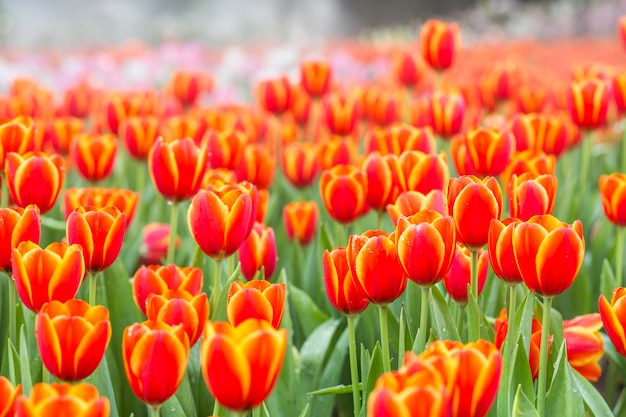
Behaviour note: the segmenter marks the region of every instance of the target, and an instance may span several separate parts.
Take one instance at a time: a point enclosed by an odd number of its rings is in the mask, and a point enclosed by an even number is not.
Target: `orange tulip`
[[[201,71],[187,70],[180,69],[173,72],[171,78],[170,83],[171,93],[181,104],[186,106],[193,105],[203,93],[212,91],[213,81],[209,75]]]
[[[188,211],[188,225],[196,242],[206,255],[218,260],[224,259],[236,252],[252,230],[256,214],[256,192],[252,196],[239,185],[226,185],[219,188],[211,187],[201,191],[193,198]]]
[[[398,180],[401,175],[401,169],[400,162],[397,156],[392,154],[382,156],[377,152],[369,154],[364,160],[361,166],[367,177],[367,200],[370,207],[376,210],[381,211],[385,209],[387,205],[393,203],[399,194],[401,185]]]
[[[61,154],[66,155],[69,153],[71,145],[78,135],[83,132],[85,122],[81,119],[70,116],[58,117],[47,123],[46,129],[43,133],[44,137],[44,143],[49,143],[54,151]]]
[[[360,117],[360,109],[357,97],[353,94],[349,94],[331,93],[325,97],[323,101],[324,115],[324,119],[329,130],[334,135],[345,136],[353,133],[357,127],[357,123]]]
[[[0,208],[0,270],[10,273],[11,269],[11,263],[12,249],[17,248],[21,242],[30,241],[38,244],[40,240],[41,228],[39,211],[36,205],[29,205],[25,209],[19,208]]]
[[[453,63],[457,51],[461,46],[461,42],[460,29],[456,23],[447,23],[442,21],[430,19],[422,27],[420,33],[420,43],[422,56],[424,60],[431,67],[436,70],[444,70],[450,67]]]
[[[81,247],[77,245],[68,245],[64,243],[52,243],[44,249],[32,242],[27,241],[19,244],[12,252],[12,270],[17,292],[24,305],[34,312],[38,312],[44,304],[53,300],[64,302],[74,297],[77,293],[85,274],[85,265]]]
[[[88,113],[99,93],[93,86],[90,86],[88,82],[84,78],[65,90],[63,94],[63,102],[61,106],[62,113],[71,116],[78,118],[82,118],[87,117]]]
[[[297,242],[301,245],[306,245],[310,243],[314,237],[316,232],[319,216],[319,210],[315,201],[294,201],[286,204],[283,209],[283,222],[286,234],[289,239]]]
[[[303,188],[309,186],[316,180],[319,170],[318,145],[306,142],[293,142],[284,147],[282,153],[282,166],[285,177],[292,185],[298,188]]]
[[[598,308],[603,324],[605,331],[615,348],[617,352],[623,356],[626,356],[626,304],[626,288],[621,287],[613,290],[613,294],[610,303],[607,300],[604,295],[600,295],[598,302]]]
[[[111,336],[111,327],[108,310],[102,306],[91,306],[83,300],[70,299],[64,303],[57,301],[52,301],[44,305],[36,316],[35,330],[39,352],[44,365],[53,376],[66,381],[80,381],[93,373],[103,358]]]
[[[17,403],[17,399],[21,394],[22,387],[19,383],[15,388],[8,379],[3,376],[0,376],[0,417],[12,417],[15,415],[15,411]]]
[[[463,243],[471,250],[476,250],[488,243],[489,226],[492,219],[499,219],[502,211],[502,193],[499,185],[495,178],[489,177],[481,180],[473,176],[462,176],[450,180],[447,192],[448,213],[454,217],[457,231],[457,240]]]
[[[83,417],[108,417],[110,414],[110,404],[108,398],[100,396],[96,387],[86,383],[81,383],[74,385],[67,383],[57,384],[38,383],[34,385],[29,397],[23,397],[16,403],[16,417],[64,416]]]
[[[526,114],[531,113],[540,112],[546,107],[548,93],[546,88],[538,83],[532,83],[530,84],[523,84],[518,87],[514,97],[517,108],[520,112]]]
[[[366,109],[367,114],[374,125],[381,126],[389,126],[400,121],[402,109],[402,97],[395,91],[381,90],[376,93]]]
[[[126,223],[129,225],[134,216],[138,203],[139,197],[139,193],[126,189],[110,188],[89,187],[85,188],[67,188],[64,192],[62,202],[62,210],[66,219],[70,216],[71,213],[80,207],[92,207],[100,209],[109,206],[115,207],[126,216]]]
[[[109,267],[117,258],[121,249],[126,229],[126,216],[115,207],[94,208],[96,209],[80,207],[70,214],[67,220],[67,239],[70,244],[77,244],[82,247],[87,271],[91,273],[96,273]]]
[[[160,135],[159,129],[160,121],[156,116],[136,116],[124,119],[120,125],[118,134],[125,148],[129,155],[138,160],[143,160],[147,159],[150,149]]]
[[[122,342],[122,357],[127,380],[135,396],[141,401],[156,408],[169,399],[175,393],[183,378],[186,371],[189,352],[189,341],[182,325],[172,327],[162,321],[147,321],[142,323],[135,323],[129,326],[124,330]]]
[[[479,127],[469,129],[463,137],[463,144],[466,148],[467,155],[474,173],[479,176],[496,176],[502,173],[509,162],[512,155],[515,150],[515,139],[510,132],[487,128]],[[451,150],[453,157],[455,156],[455,152]],[[453,158],[456,164],[457,160]]]
[[[516,152],[513,156],[507,167],[500,176],[501,182],[506,190],[510,186],[511,178],[514,174],[519,176],[525,173],[531,173],[533,177],[545,174],[555,175],[556,171],[556,159],[555,155],[547,155],[542,152],[538,154],[534,154],[533,151],[528,150],[520,152]]]
[[[188,138],[192,138],[197,145],[201,145],[201,140],[203,136],[198,133],[201,128],[199,120],[195,116],[186,114],[178,114],[169,117],[162,121],[159,130],[162,138],[167,142],[171,142],[179,139]]]
[[[324,95],[329,91],[331,83],[332,71],[329,63],[324,60],[305,60],[300,63],[300,84],[309,96],[314,97],[320,97]]]
[[[576,370],[587,379],[593,382],[597,382],[601,375],[602,370],[598,362],[604,354],[603,341],[600,331],[602,327],[602,317],[597,313],[578,316],[570,320],[563,320],[563,336],[566,342],[568,363]]]
[[[260,405],[271,393],[281,370],[287,346],[287,333],[286,329],[276,330],[266,320],[248,319],[236,327],[224,322],[209,322],[206,326],[200,352],[202,373],[210,392],[219,403],[228,409],[240,411],[251,409]]]
[[[260,143],[248,144],[244,149],[242,159],[236,170],[236,176],[238,181],[247,181],[253,184],[260,189],[265,189],[270,187],[274,179],[276,168],[276,161],[270,150],[267,146]]]
[[[503,62],[498,62],[489,68],[481,83],[481,87],[486,90],[485,94],[493,96],[496,101],[504,101],[516,96],[518,87],[522,83],[519,65],[515,62],[505,61]]]
[[[449,181],[450,175],[446,157],[443,151],[438,154],[427,154],[417,151],[406,151],[400,155],[399,160],[403,174],[399,179],[400,187],[402,191],[417,191],[426,194],[433,190],[443,190]]]
[[[93,134],[81,134],[73,141],[70,147],[70,154],[80,175],[85,179],[89,181],[99,181],[108,178],[113,170],[117,155],[117,139],[115,135],[109,133],[101,135]]]
[[[204,147],[198,147],[191,138],[186,138],[167,143],[161,139],[157,139],[150,151],[148,158],[148,166],[153,183],[159,192],[168,200],[178,202],[191,198],[199,191],[203,177],[207,167],[207,154]]]
[[[548,214],[552,214],[555,202],[557,189],[557,178],[553,175],[542,175],[535,177],[531,173],[527,173],[520,176],[513,175],[509,187],[508,193],[510,202],[509,207],[511,216],[526,221],[535,215]]]
[[[188,338],[191,347],[199,340],[209,316],[209,302],[206,294],[202,292],[193,295],[182,289],[166,290],[163,294],[151,294],[146,301],[146,316],[149,321],[161,321],[173,327],[178,325],[182,325]]]
[[[145,316],[147,301],[150,295],[155,294],[159,295],[164,294],[169,290],[182,290],[189,293],[193,296],[198,295],[202,289],[203,279],[203,273],[200,268],[188,267],[180,267],[174,264],[169,264],[165,266],[155,265],[143,266],[137,270],[132,280],[133,294],[133,298],[136,304]]]
[[[11,197],[18,207],[25,207],[30,204],[36,204],[42,214],[48,212],[55,204],[60,191],[63,187],[64,179],[64,162],[60,155],[49,156],[41,152],[33,152],[22,155],[12,152],[6,156],[4,172]]]
[[[618,226],[626,226],[626,174],[622,173],[613,173],[609,175],[602,175],[599,180],[600,194],[605,215],[613,223]]]
[[[359,166],[359,158],[357,146],[352,138],[346,138],[338,136],[334,136],[321,141],[318,154],[319,158],[320,169],[323,171],[328,170],[338,165],[346,165]]]
[[[471,280],[470,261],[470,249],[461,245],[457,244],[455,250],[451,266],[444,278],[444,285],[450,296],[454,301],[460,305],[465,306],[468,301],[468,286]],[[489,257],[487,251],[480,249],[478,252],[478,295],[480,295],[486,282],[489,264]]]
[[[442,280],[452,265],[456,244],[454,219],[450,216],[444,216],[433,210],[422,210],[410,217],[399,217],[396,229],[398,256],[409,279],[423,287],[429,287]]]
[[[514,116],[507,125],[509,129],[515,138],[516,150],[519,152],[529,150],[532,155],[543,153],[551,155],[560,156],[566,149],[568,145],[568,137],[567,126],[560,117],[537,113],[519,114]]]
[[[279,114],[288,110],[290,106],[292,98],[292,86],[287,77],[282,76],[278,78],[259,82],[257,89],[257,99],[261,107],[270,113]]]
[[[286,287],[284,283],[274,284],[264,280],[254,280],[244,283],[236,281],[231,284],[228,292],[227,309],[228,320],[232,326],[236,327],[248,319],[255,319],[264,320],[271,324],[275,329],[279,329],[282,318],[284,309],[286,294]]]
[[[405,50],[395,52],[393,59],[393,74],[396,81],[398,83],[406,88],[411,88],[416,86],[421,81],[424,76],[425,68],[423,61],[412,53],[411,51]]]
[[[607,119],[607,113],[610,97],[609,85],[603,80],[596,78],[591,78],[572,83],[568,92],[568,104],[570,111],[571,118],[576,125],[582,128],[594,128],[599,127],[605,124]]]
[[[340,223],[345,224],[350,223],[358,218],[366,211],[367,193],[367,177],[364,171],[349,165],[338,165],[328,170],[323,172],[320,181],[320,193],[325,207],[332,218]]]
[[[399,156],[405,151],[410,150],[419,151],[427,154],[431,154],[435,153],[436,141],[433,133],[433,129],[429,126],[419,128],[405,123],[396,123],[392,125],[384,128],[374,128],[370,130],[367,143],[368,154],[377,151],[383,155],[390,154],[394,154]]]
[[[385,306],[402,295],[407,284],[407,276],[398,257],[398,249],[396,245],[394,236],[389,236],[383,231],[370,231],[360,235],[351,235],[346,250],[346,254],[355,285],[368,301],[377,305]]]
[[[618,112],[622,115],[626,112],[626,71],[623,71],[615,76],[612,82],[612,86],[614,101],[617,107]]]
[[[391,219],[395,226],[401,216],[409,217],[421,210],[433,210],[443,215],[446,215],[445,196],[441,190],[433,189],[425,195],[417,191],[407,191],[399,194],[394,203],[386,206],[387,212]]]
[[[463,122],[466,110],[466,104],[462,95],[458,94],[437,91],[432,94],[428,103],[428,113],[430,124],[437,135],[445,137],[449,137],[460,132]]]
[[[523,281],[514,253],[513,242],[513,230],[521,221],[515,218],[509,218],[502,222],[496,219],[492,220],[489,228],[488,247],[489,259],[496,276],[508,283],[514,285]]]
[[[561,222],[551,215],[547,214],[534,217],[516,226],[513,232],[513,242],[515,257],[523,279],[530,291],[544,297],[552,297],[563,292],[571,285],[582,265],[585,249],[581,221],[577,220],[571,225]]]
[[[323,275],[326,290],[326,294],[330,303],[335,309],[348,316],[353,316],[358,314],[365,310],[369,304],[360,290],[350,270],[346,254],[346,247],[336,247],[331,252],[325,250],[323,256],[323,266],[324,270]]]
[[[117,134],[119,130],[120,123],[125,119],[129,117],[155,115],[157,99],[156,92],[151,90],[144,90],[125,93],[120,93],[116,92],[110,93],[102,99],[102,108],[101,112],[104,126],[103,132],[107,129],[111,132]]]
[[[256,214],[254,220],[255,221],[260,223],[264,223],[265,216],[268,208],[269,202],[269,190],[265,189],[257,190],[257,197]]]
[[[241,131],[233,130],[228,130],[222,132],[210,131],[205,134],[203,138],[207,143],[208,159],[209,166],[212,168],[225,168],[231,170],[235,170],[240,164],[244,154],[244,149],[246,145],[246,136]]]
[[[251,232],[238,249],[238,256],[241,268],[242,275],[248,280],[252,280],[262,267],[264,271],[263,277],[268,280],[273,275],[276,265],[278,259],[274,232],[273,228],[267,226],[261,223],[255,222]]]
[[[35,133],[35,124],[31,117],[19,116],[0,125],[0,168],[4,168],[6,156],[11,152],[15,152],[19,155],[23,155],[36,150]]]

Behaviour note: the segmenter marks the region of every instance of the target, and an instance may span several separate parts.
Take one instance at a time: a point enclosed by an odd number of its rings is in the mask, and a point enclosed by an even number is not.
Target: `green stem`
[[[552,297],[544,297],[543,310],[541,339],[540,350],[540,358],[537,391],[537,410],[539,417],[544,417],[546,393],[547,374],[548,352],[548,345],[550,325],[550,318],[552,301]]]
[[[51,375],[49,371],[44,364],[42,367],[42,380],[41,382],[48,384],[51,382]]]
[[[479,287],[478,280],[478,250],[471,250],[470,253],[470,290],[473,298],[478,302],[478,292]],[[474,308],[468,308],[468,316],[469,320],[468,327],[468,335],[471,339],[475,334],[476,338],[480,338],[480,317],[476,318],[476,320],[472,320],[472,316],[476,313]],[[477,327],[476,327],[473,332],[469,329],[473,321]],[[469,341],[475,341],[474,339]]]
[[[579,189],[580,195],[585,195],[587,189],[589,169],[590,158],[592,137],[592,131],[588,129],[584,134],[582,141],[582,145],[579,178]]]
[[[97,301],[97,281],[98,273],[88,273],[89,287],[89,305],[91,306],[95,306]]]
[[[430,290],[430,286],[426,287],[421,287],[421,300],[420,323],[420,327],[417,335],[419,339],[418,338],[417,347],[421,353],[424,350],[425,346],[427,329],[429,317],[429,306]]]
[[[624,250],[623,246],[626,229],[625,227],[618,227],[617,232],[616,240],[615,261],[615,283],[614,287],[617,288],[622,287],[622,276],[623,266]]]
[[[349,343],[349,353],[352,389],[354,416],[357,417],[360,415],[360,407],[361,403],[359,385],[358,365],[357,360],[356,343],[355,320],[354,316],[347,316]]]
[[[8,282],[9,290],[9,336],[12,343],[17,347],[18,345],[17,340],[16,317],[16,312],[17,296],[15,284],[14,280],[9,276],[9,284]]]
[[[383,358],[383,368],[384,372],[390,372],[391,368],[391,364],[389,348],[388,323],[388,307],[385,305],[378,305],[379,316],[381,337],[381,341]]]
[[[150,411],[150,416],[153,417],[159,417],[160,415],[160,407],[158,406],[148,406],[148,407]]]
[[[508,285],[509,295],[509,302],[508,323],[507,338],[508,348],[511,355],[514,350],[514,344],[516,340],[515,317],[516,310],[517,306],[516,305],[517,301],[516,296],[516,285]]]
[[[261,406],[256,406],[258,407],[253,408],[251,412],[252,417],[261,417]],[[242,416],[245,414],[243,412],[239,414]]]
[[[620,172],[625,173],[626,173],[626,117],[622,119],[622,127],[623,127],[621,144],[622,144],[621,168]]]
[[[219,294],[221,290],[221,280],[222,266],[221,261],[213,260],[214,265],[213,280],[212,296],[211,297],[212,300],[211,305],[211,313],[212,317],[215,314],[217,306]]]
[[[171,264],[174,263],[175,257],[175,245],[177,229],[178,220],[178,216],[179,202],[173,202],[171,208],[170,227],[170,231],[168,247],[167,254],[167,264]]]
[[[192,257],[191,262],[191,266],[194,267],[199,268],[203,268],[204,264],[205,257],[203,252],[200,246],[196,245],[196,248]]]
[[[216,398],[215,401],[213,411],[211,415],[216,417],[221,416],[222,411],[221,406],[217,400]]]
[[[9,203],[9,191],[6,176],[2,174],[0,174],[0,179],[2,182],[0,185],[1,189],[0,202],[0,208],[7,208]]]

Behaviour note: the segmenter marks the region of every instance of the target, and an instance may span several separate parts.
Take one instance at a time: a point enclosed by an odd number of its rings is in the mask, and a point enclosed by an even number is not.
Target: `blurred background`
[[[154,44],[166,41],[199,41],[217,46],[237,44],[280,43],[307,45],[354,37],[416,37],[419,25],[429,17],[438,17],[460,21],[465,42],[476,38],[525,37],[553,38],[588,34],[611,37],[615,32],[616,17],[626,12],[626,0],[418,0],[228,0],[91,0],[1,0],[0,5],[0,42],[4,49],[74,48],[119,44],[131,40]]]

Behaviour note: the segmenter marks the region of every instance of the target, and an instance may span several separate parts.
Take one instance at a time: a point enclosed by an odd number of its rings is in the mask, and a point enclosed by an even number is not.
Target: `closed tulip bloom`
[[[7,155],[4,168],[5,176],[11,197],[17,206],[24,207],[30,204],[37,205],[42,215],[47,213],[55,204],[64,182],[64,161],[60,155],[49,156],[41,152],[34,152],[21,155],[12,152]]]
[[[407,284],[407,276],[398,257],[398,250],[393,236],[388,236],[384,231],[369,231],[361,235],[351,235],[346,250],[350,270],[357,286],[367,300],[374,304],[384,306],[390,303],[402,295]]]
[[[510,215],[523,221],[530,219],[533,215],[552,214],[555,202],[558,182],[556,176],[544,174],[536,177],[529,173],[520,175],[519,177],[514,174],[509,185]]]
[[[130,156],[137,160],[143,160],[147,159],[150,149],[160,135],[159,128],[159,118],[155,116],[136,116],[124,119],[120,125],[118,134],[122,143]]]
[[[0,270],[10,273],[12,267],[11,263],[12,249],[17,248],[21,242],[30,241],[38,244],[40,240],[41,230],[40,217],[38,208],[34,205],[29,205],[25,209],[19,208],[0,208]]]
[[[420,43],[422,56],[425,62],[429,64],[431,68],[439,71],[444,70],[452,65],[457,52],[461,47],[461,41],[460,30],[457,23],[447,23],[442,21],[430,19],[422,27],[420,33]]]
[[[319,159],[320,168],[322,171],[329,170],[338,165],[347,165],[358,166],[360,163],[360,159],[357,146],[352,138],[336,136],[333,136],[320,142],[318,155]]]
[[[70,149],[70,146],[79,134],[83,132],[85,123],[82,119],[70,116],[66,116],[64,117],[57,117],[47,123],[45,131],[43,133],[43,138],[44,144],[50,144],[56,153],[67,155]]]
[[[614,99],[619,115],[623,115],[626,111],[626,71],[623,71],[615,76],[612,82],[612,87]]]
[[[354,316],[365,310],[369,304],[360,290],[350,270],[346,254],[346,247],[337,247],[331,251],[325,250],[323,256],[323,276],[326,290],[326,294],[330,303],[335,309],[348,316]]]
[[[260,106],[268,112],[270,113],[279,114],[288,110],[290,106],[292,98],[292,90],[293,88],[288,78],[284,76],[269,80],[264,80],[258,83],[257,88],[257,100]]]
[[[473,168],[477,175],[482,176],[497,176],[503,172],[510,160],[510,158],[515,150],[515,139],[510,132],[487,128],[479,127],[471,128],[465,135],[465,144],[467,147],[467,152]]]
[[[15,414],[17,399],[21,394],[22,387],[20,383],[14,387],[8,379],[3,376],[0,376],[0,417],[13,417]]]
[[[514,253],[513,238],[513,231],[516,225],[521,223],[520,219],[513,218],[509,218],[502,221],[492,219],[489,230],[488,247],[489,259],[495,275],[509,284],[514,285],[523,281]]]
[[[298,242],[301,245],[307,245],[312,241],[316,234],[319,217],[319,210],[315,201],[294,201],[286,204],[283,209],[283,223],[287,236],[290,240]]]
[[[255,222],[254,226],[246,239],[241,245],[238,250],[238,256],[241,268],[242,275],[248,280],[252,280],[262,267],[264,271],[263,278],[268,279],[273,275],[276,265],[278,259],[274,232],[273,228],[267,226],[261,223]]]
[[[422,59],[413,54],[412,51],[404,50],[395,53],[393,59],[393,74],[396,82],[407,88],[415,87],[421,80],[425,73],[425,67]]]
[[[33,387],[29,397],[23,397],[17,402],[15,417],[65,416],[82,417],[108,417],[110,414],[110,403],[107,397],[101,397],[96,387],[90,384],[84,383],[80,383],[73,385],[66,383],[61,384],[57,383],[50,384],[44,383],[37,383]]]
[[[203,136],[198,133],[201,128],[200,122],[197,117],[187,114],[177,114],[167,118],[161,122],[159,129],[161,136],[166,142],[170,142],[184,138],[192,138],[197,145],[201,145]]]
[[[534,154],[533,151],[527,150],[520,152],[516,152],[513,156],[507,167],[500,176],[501,182],[506,190],[510,185],[511,179],[514,174],[519,176],[525,173],[531,173],[533,177],[536,177],[544,174],[555,175],[556,171],[556,159],[555,155],[548,155],[542,152],[538,154]]]
[[[109,188],[93,187],[85,188],[68,188],[64,191],[62,199],[62,210],[66,219],[70,216],[71,213],[80,207],[92,207],[100,209],[109,206],[115,207],[126,216],[127,227],[133,218],[138,204],[139,197],[139,193],[127,189]]]
[[[287,330],[275,330],[270,323],[264,320],[248,319],[236,327],[224,322],[209,322],[205,328],[200,354],[202,374],[211,394],[220,404],[229,409],[237,411],[249,410],[258,406],[269,396],[275,385],[281,370],[287,346]]]
[[[23,155],[36,150],[35,133],[35,124],[31,117],[23,116],[19,116],[0,125],[0,168],[4,168],[6,156],[11,152],[15,152],[19,155]]]
[[[539,320],[532,318],[529,348],[528,355],[529,366],[532,378],[534,380],[538,379],[540,352],[540,344],[541,340],[542,324]],[[506,309],[504,307],[500,313],[499,317],[495,318],[494,328],[495,332],[494,345],[499,349],[503,348],[508,332],[508,321]],[[550,347],[552,340],[552,335],[549,335],[548,347]]]
[[[186,372],[190,345],[183,326],[172,326],[160,321],[147,321],[142,323],[135,323],[129,326],[124,330],[122,342],[122,356],[126,377],[133,392],[139,400],[153,407],[158,407],[174,395]]]
[[[599,180],[600,195],[601,197],[603,209],[607,219],[617,226],[626,226],[626,174],[622,173],[613,173],[609,175],[602,175]]]
[[[338,165],[328,170],[323,172],[320,181],[320,193],[325,207],[332,218],[339,223],[346,224],[350,223],[362,215],[366,211],[367,195],[367,176],[363,171],[353,166],[347,165]]]
[[[140,252],[140,256],[139,263],[142,265],[160,265],[166,256],[169,242],[170,229],[170,224],[153,222],[145,225],[142,230],[142,242],[139,250]],[[174,245],[177,250],[180,245],[180,237],[176,236]]]
[[[427,154],[417,151],[405,151],[400,157],[399,161],[404,175],[399,178],[400,187],[402,191],[418,191],[424,194],[436,189],[443,190],[449,181],[450,175],[446,157],[444,151],[437,154]]]
[[[209,302],[206,294],[202,292],[193,295],[182,289],[168,290],[161,294],[151,294],[146,303],[146,316],[149,321],[161,321],[173,327],[178,325],[182,325],[188,338],[191,347],[199,340],[209,316]]]
[[[571,285],[582,265],[585,249],[581,220],[574,221],[571,225],[562,222],[551,215],[546,214],[534,217],[516,226],[513,232],[513,242],[515,255],[523,280],[531,292],[546,297],[553,297],[563,292]]]
[[[466,104],[463,95],[445,92],[437,91],[432,94],[428,103],[429,120],[435,133],[440,136],[447,137],[453,136],[461,131],[466,110]]]
[[[457,240],[463,243],[472,250],[476,250],[488,243],[489,226],[492,219],[499,219],[502,211],[502,193],[496,178],[490,177],[481,180],[473,176],[462,176],[450,180],[447,192],[448,213],[454,217],[457,231]]]
[[[35,331],[38,349],[43,363],[46,368],[53,376],[66,381],[80,381],[93,373],[103,358],[111,336],[111,327],[108,310],[102,306],[91,306],[83,300],[70,299],[64,303],[57,301],[52,301],[44,305],[36,316]]]
[[[314,97],[320,97],[326,94],[329,90],[331,85],[332,69],[328,61],[322,60],[303,60],[300,64],[300,84],[309,96]]]
[[[570,320],[563,320],[563,336],[567,344],[567,355],[568,361],[573,368],[590,381],[595,382],[600,378],[602,371],[599,362],[604,353],[603,344],[603,340],[599,330],[603,327],[601,314],[595,313],[578,316]]]
[[[110,206],[95,209],[80,207],[70,214],[67,220],[67,239],[70,244],[77,244],[82,247],[87,271],[91,273],[96,273],[109,267],[117,258],[121,249],[126,229],[126,216],[115,207]]]
[[[625,330],[626,326],[626,288],[621,287],[613,290],[612,298],[610,302],[601,294],[598,301],[598,310],[601,316],[605,332],[619,354],[626,357],[626,334]]]
[[[12,270],[17,292],[24,305],[34,312],[38,312],[44,304],[53,300],[64,302],[75,296],[85,275],[85,265],[81,247],[75,244],[69,246],[64,243],[52,243],[44,249],[32,242],[28,241],[19,244],[17,248],[13,248],[12,259]]]
[[[470,251],[467,247],[457,244],[451,266],[444,278],[444,285],[450,296],[454,301],[460,305],[465,306],[468,301],[468,286],[471,280],[470,260],[471,256]],[[489,257],[487,251],[480,249],[478,252],[478,295],[480,295],[486,282],[489,264]]]
[[[158,139],[151,148],[148,158],[148,166],[153,183],[158,191],[168,200],[178,202],[191,198],[199,191],[203,177],[207,167],[207,154],[204,147],[198,147],[191,138],[186,138],[167,143],[162,139]]]
[[[446,213],[445,196],[441,190],[433,189],[425,195],[418,191],[407,191],[398,195],[394,204],[388,204],[386,208],[388,215],[395,226],[401,216],[409,217],[421,210],[433,210],[443,215],[447,214]]]
[[[178,69],[172,73],[170,83],[171,93],[182,105],[187,106],[193,105],[203,93],[211,91],[213,84],[212,78],[207,74],[201,71],[193,70]]]
[[[312,184],[317,178],[319,171],[318,145],[313,143],[303,142],[294,142],[283,147],[282,154],[282,166],[285,177],[292,185],[298,188],[303,188]]]
[[[435,153],[436,141],[433,130],[430,126],[422,127],[417,127],[404,123],[396,123],[384,128],[374,128],[370,130],[367,143],[368,154],[377,151],[383,155],[390,154],[401,155],[404,151],[411,150],[420,151],[426,154],[430,154]]]
[[[203,138],[206,142],[208,157],[208,163],[211,168],[225,168],[229,170],[235,170],[241,162],[246,144],[246,137],[243,132],[236,130],[228,130],[222,132],[214,131],[210,131],[205,134]]]
[[[568,143],[568,134],[566,125],[560,117],[539,113],[532,113],[528,114],[518,114],[512,117],[507,126],[515,138],[515,147],[518,152],[529,150],[534,154],[545,153],[551,155],[559,156],[566,150]]]
[[[70,147],[70,154],[80,175],[85,179],[89,181],[99,181],[105,179],[110,176],[114,168],[117,155],[117,140],[116,136],[112,134],[95,135],[85,134],[80,134],[72,143]]]
[[[276,168],[276,160],[267,146],[260,143],[248,144],[244,149],[242,160],[236,170],[236,177],[239,182],[246,181],[251,183],[260,189],[268,189],[272,184],[275,176]]]
[[[203,273],[200,268],[190,267],[180,267],[174,264],[169,264],[165,266],[155,265],[143,266],[138,269],[134,276],[132,281],[133,293],[133,298],[136,304],[145,316],[147,301],[150,295],[155,294],[160,295],[165,293],[170,290],[183,290],[189,293],[193,296],[197,295],[202,291],[203,277]]]
[[[361,111],[358,99],[355,94],[349,94],[331,93],[323,99],[324,119],[329,130],[334,135],[345,136],[353,133],[357,127],[357,123],[361,115]]]
[[[570,111],[571,118],[576,125],[582,128],[594,128],[599,127],[605,124],[607,119],[607,114],[610,97],[610,90],[608,85],[604,80],[597,78],[589,78],[572,83],[568,92],[568,104]]]
[[[385,209],[387,205],[393,203],[400,191],[400,185],[398,179],[402,174],[402,170],[398,156],[391,154],[382,156],[377,152],[369,154],[363,162],[361,168],[365,173],[367,177],[367,200],[370,207],[376,210],[381,211]]]
[[[444,216],[433,210],[422,210],[410,217],[400,217],[396,227],[398,254],[401,263],[409,279],[423,287],[429,287],[442,280],[452,265],[456,244],[454,219],[450,216]]]
[[[233,282],[229,287],[227,305],[227,310],[228,320],[232,326],[236,327],[246,320],[251,318],[268,321],[276,330],[280,327],[283,315],[286,295],[286,287],[284,283],[274,284],[264,280],[253,280],[244,284],[238,281]]]

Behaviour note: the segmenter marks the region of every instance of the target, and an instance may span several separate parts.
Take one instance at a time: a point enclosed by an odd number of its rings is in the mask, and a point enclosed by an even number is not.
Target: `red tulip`
[[[351,316],[357,315],[366,309],[369,304],[360,290],[350,270],[346,254],[346,247],[336,247],[331,252],[325,250],[323,256],[323,266],[324,270],[323,275],[328,300],[335,309],[346,315]]]
[[[319,216],[319,210],[315,201],[294,201],[286,204],[283,209],[283,223],[288,239],[297,241],[301,245],[306,245],[310,243],[315,236],[317,228]]]
[[[541,175],[536,177],[529,173],[519,176],[513,175],[508,188],[510,204],[509,205],[511,217],[520,218],[523,222],[535,215],[548,214],[552,214],[556,198],[557,186],[557,178],[553,175]]]
[[[74,140],[70,146],[70,154],[80,175],[85,179],[89,181],[100,181],[109,177],[113,171],[117,155],[117,139],[115,135],[109,133],[100,135],[94,134],[81,134]]]
[[[459,26],[455,23],[447,23],[442,21],[430,19],[422,27],[420,33],[420,43],[422,56],[427,63],[435,70],[444,70],[452,65],[457,51],[461,46],[461,40]]]
[[[146,305],[146,316],[149,321],[158,321],[166,323],[173,327],[178,325],[182,325],[188,338],[191,347],[199,340],[209,316],[209,302],[206,294],[202,292],[193,295],[183,289],[170,289],[161,294],[153,293],[147,298]]]
[[[607,119],[607,113],[610,97],[609,87],[605,81],[597,78],[591,78],[572,83],[568,95],[568,104],[570,111],[571,117],[575,124],[582,128],[595,128],[604,125]]]
[[[513,236],[513,231],[516,226],[522,222],[518,219],[510,218],[502,222],[496,219],[492,220],[489,229],[488,247],[489,259],[495,275],[509,284],[514,285],[523,281],[514,253]]]
[[[446,213],[445,196],[441,190],[433,189],[425,195],[418,191],[407,191],[398,195],[394,204],[388,204],[386,207],[387,212],[391,219],[395,226],[400,216],[410,217],[421,210],[433,210],[443,215],[447,214]]]
[[[29,397],[23,397],[16,403],[16,417],[64,416],[83,417],[108,417],[110,413],[110,404],[108,398],[100,396],[96,387],[86,383],[80,383],[73,385],[67,383],[59,384],[38,383],[34,385]]]
[[[320,97],[326,94],[329,90],[331,82],[332,70],[329,63],[323,60],[305,60],[300,63],[300,83],[308,95],[312,97]]]
[[[231,284],[228,292],[227,309],[228,320],[232,326],[238,326],[246,320],[251,318],[264,320],[271,324],[275,329],[279,329],[282,319],[285,305],[286,293],[286,287],[284,283],[274,284],[264,280],[254,280],[244,283],[236,281]]]
[[[3,376],[0,376],[0,417],[12,417],[15,415],[15,411],[17,403],[17,399],[21,394],[22,385],[18,384],[15,388],[8,379]]]
[[[241,245],[238,250],[238,255],[241,267],[242,275],[248,280],[252,280],[262,267],[264,271],[263,277],[268,280],[273,275],[276,265],[278,259],[274,232],[273,228],[267,226],[261,223],[255,222],[254,226],[246,239]]]
[[[605,331],[615,348],[619,354],[626,357],[626,295],[626,288],[621,287],[613,290],[613,294],[610,302],[601,294],[598,301],[598,309],[601,316]]]
[[[607,219],[617,226],[626,226],[626,174],[622,173],[613,173],[609,175],[601,175],[599,182],[600,193],[603,209]]]
[[[601,314],[595,313],[578,316],[570,320],[563,320],[563,336],[566,342],[568,361],[573,368],[590,381],[597,382],[601,375],[602,371],[599,362],[604,353],[603,344],[603,340],[599,330],[603,327]]]
[[[21,242],[31,241],[38,244],[40,240],[41,228],[39,211],[36,205],[29,205],[25,209],[19,208],[0,208],[0,270],[10,273],[12,267],[11,263],[12,249],[17,248]]]
[[[469,248],[457,245],[450,269],[444,278],[444,285],[450,296],[454,301],[463,306],[467,304],[468,300],[468,286],[471,280],[470,259],[471,256]],[[478,296],[482,291],[486,282],[489,263],[488,251],[480,249],[478,252]]]
[[[363,171],[355,167],[348,165],[338,165],[328,170],[323,172],[320,181],[320,191],[325,207],[332,218],[337,221],[344,224],[350,223],[362,215],[366,211],[367,193],[367,176]]]

